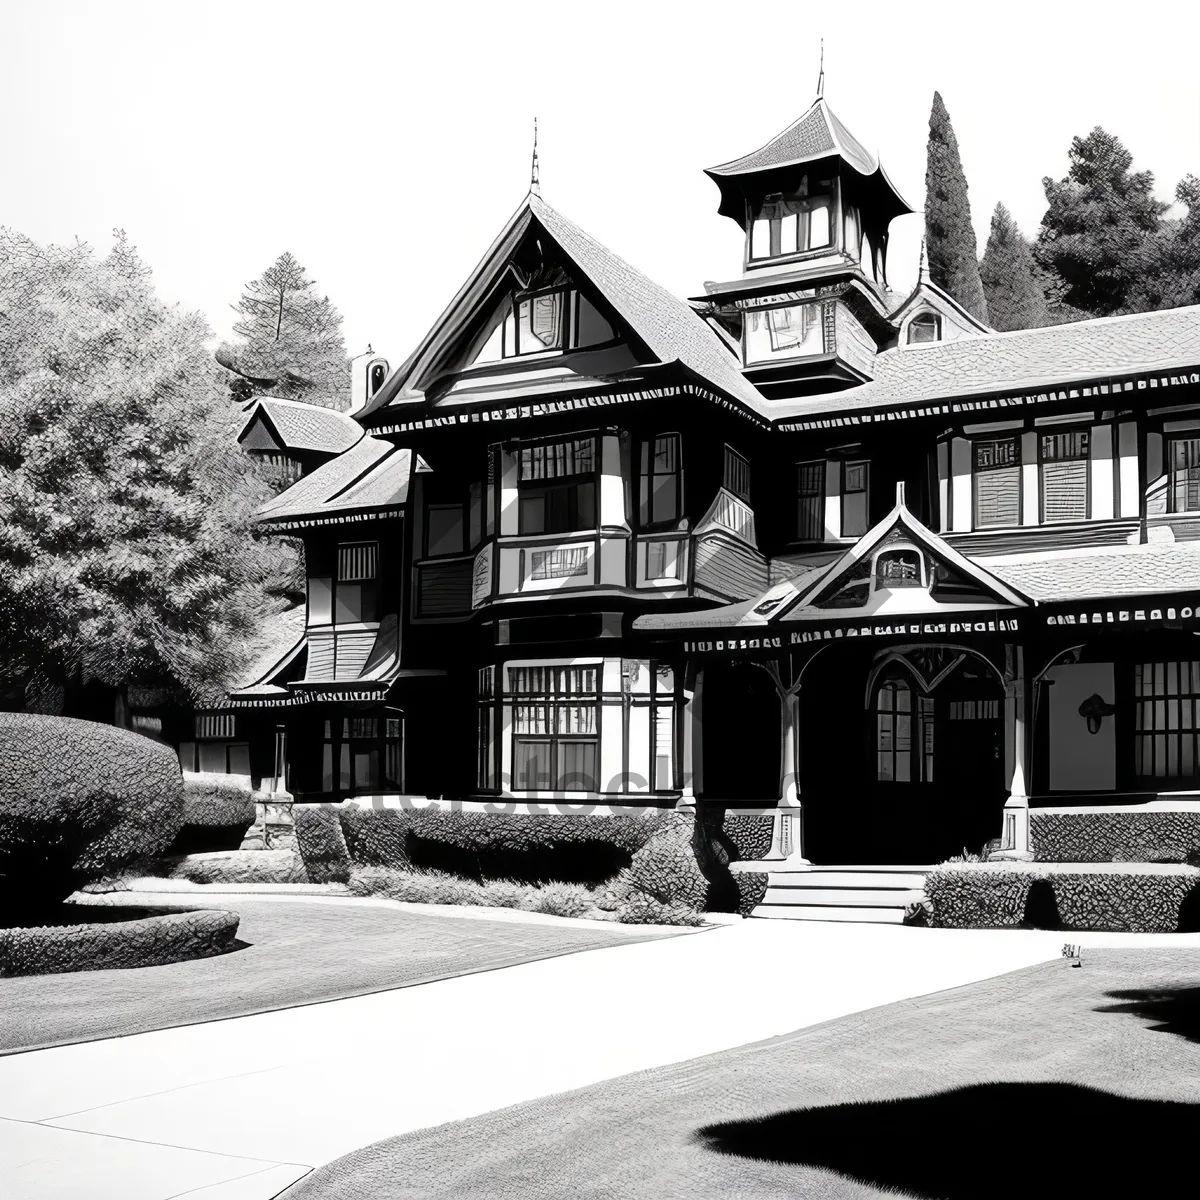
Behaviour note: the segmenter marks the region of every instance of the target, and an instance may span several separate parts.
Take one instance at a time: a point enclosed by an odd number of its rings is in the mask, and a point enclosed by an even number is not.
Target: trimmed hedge
[[[167,851],[167,855],[184,855],[196,853],[235,850],[240,848],[247,830],[256,820],[256,808],[253,793],[246,785],[232,782],[230,777],[214,775],[201,776],[185,775],[183,783],[183,824]]]
[[[11,976],[144,967],[208,957],[227,952],[235,948],[239,917],[235,912],[175,910],[139,919],[27,928],[0,929],[0,976]]]
[[[1030,814],[1030,833],[1036,861],[1045,862],[1185,862],[1189,850],[1200,846],[1200,812],[1166,812],[1162,811],[1049,813],[1031,809]]]
[[[269,883],[274,884],[307,883],[309,879],[304,862],[294,850],[240,850],[189,855],[181,859],[162,860],[169,878],[182,879],[201,884]]]
[[[736,911],[743,917],[749,917],[755,907],[762,903],[765,897],[770,877],[766,873],[744,872],[736,872],[732,877],[738,890],[738,902]]]
[[[743,861],[759,861],[770,851],[773,832],[773,819],[771,815],[741,813],[734,810],[725,812],[721,830],[730,844],[735,848],[737,859]]]
[[[932,925],[955,928],[1013,927],[1023,924],[1046,928],[1124,932],[1175,932],[1200,926],[1200,870],[1186,866],[1124,871],[1119,869],[1057,869],[1031,864],[965,864],[934,869],[925,880],[925,893],[932,905]]]
[[[325,807],[296,804],[292,809],[297,846],[309,881],[315,883],[345,883],[350,879],[351,863],[337,810]]]
[[[159,853],[173,841],[183,820],[182,777],[173,749],[133,732],[78,719],[0,712],[0,911],[48,911],[90,881],[126,869]]]

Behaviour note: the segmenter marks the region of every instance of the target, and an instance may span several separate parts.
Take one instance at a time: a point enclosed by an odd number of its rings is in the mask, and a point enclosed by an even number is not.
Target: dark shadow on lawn
[[[1107,996],[1125,1003],[1101,1007],[1094,1011],[1105,1013],[1129,1013],[1155,1023],[1148,1027],[1155,1031],[1175,1034],[1193,1042],[1200,1042],[1200,986],[1156,989],[1140,989],[1108,992]]]
[[[700,1129],[695,1137],[707,1148],[726,1155],[827,1169],[863,1183],[936,1200],[1007,1200],[1014,1196],[1159,1196],[1176,1194],[1178,1162],[1150,1148],[1192,1144],[1200,1115],[1200,1105],[1128,1098],[1090,1088],[1060,1083],[991,1083],[919,1097],[785,1111],[765,1118],[714,1124]],[[1046,1157],[1031,1154],[1027,1139],[1032,1129],[1045,1141]],[[1001,1151],[1006,1137],[1016,1137],[1010,1155]]]

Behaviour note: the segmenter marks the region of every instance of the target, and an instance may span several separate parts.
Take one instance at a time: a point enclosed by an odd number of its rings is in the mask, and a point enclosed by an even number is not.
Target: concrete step
[[[896,907],[902,911],[907,904],[918,901],[924,895],[920,888],[888,890],[869,888],[860,889],[844,888],[779,888],[769,885],[761,904],[887,908]]]
[[[842,907],[822,905],[792,904],[763,904],[757,906],[750,915],[757,918],[844,922],[861,922],[895,924],[903,924],[904,911],[902,907],[862,907],[850,906]]]
[[[922,889],[926,873],[908,870],[887,870],[855,871],[838,868],[834,869],[816,869],[804,871],[771,871],[768,875],[769,887],[806,888],[827,888],[834,887],[884,889]]]

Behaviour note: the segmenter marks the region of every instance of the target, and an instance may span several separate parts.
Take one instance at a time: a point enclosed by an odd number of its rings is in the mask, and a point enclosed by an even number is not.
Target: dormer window
[[[801,254],[830,246],[833,240],[833,202],[831,181],[824,181],[818,194],[808,195],[806,179],[801,186],[800,193],[786,198],[780,192],[766,196],[754,213],[750,233],[750,259],[755,261]]]
[[[769,309],[752,309],[745,315],[745,360],[747,364],[764,361],[777,357],[796,357],[824,353],[822,310],[818,302]]]
[[[909,345],[935,343],[942,339],[942,325],[940,316],[931,312],[922,312],[913,317],[909,324],[907,334],[907,341]]]

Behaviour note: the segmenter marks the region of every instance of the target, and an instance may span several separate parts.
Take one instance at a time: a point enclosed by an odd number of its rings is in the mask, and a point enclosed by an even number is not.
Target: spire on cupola
[[[529,190],[531,194],[540,197],[540,187],[538,145],[538,130],[537,119],[535,115],[533,129],[533,144],[531,166],[531,177]]]
[[[824,91],[824,54],[823,37],[820,41],[820,62],[817,89],[817,100],[823,99]]]

